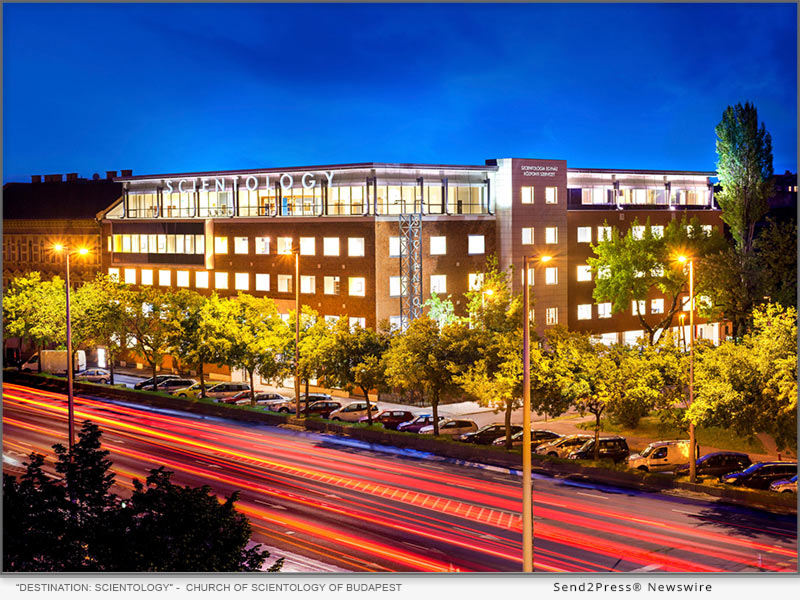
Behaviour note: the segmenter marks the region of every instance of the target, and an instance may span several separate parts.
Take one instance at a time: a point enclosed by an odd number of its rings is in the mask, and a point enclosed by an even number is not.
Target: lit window
[[[545,283],[549,285],[553,285],[558,283],[558,267],[547,267],[545,271],[545,276],[546,278]]]
[[[195,254],[205,254],[205,236],[201,234],[194,235],[194,248]]]
[[[175,253],[182,254],[186,253],[185,244],[185,237],[183,234],[175,235]],[[135,238],[139,236],[134,236]]]
[[[557,227],[547,227],[545,230],[545,244],[558,244],[558,238],[557,234],[558,230]]]
[[[631,231],[632,229],[632,236],[634,240],[644,240],[645,226],[640,226],[632,226]]]
[[[644,334],[644,330],[635,330],[623,332],[623,343],[627,345],[635,345]]]
[[[633,316],[642,315],[646,315],[646,301],[642,300],[638,301],[634,300],[632,303],[632,312]]]
[[[651,299],[651,314],[664,314],[664,307],[665,303],[663,298],[658,299]]]
[[[129,235],[122,235],[122,252],[131,252],[131,236]]]
[[[707,225],[703,225],[701,226],[703,231],[706,235],[711,235],[712,231],[712,225],[708,224]]]
[[[168,269],[162,269],[158,271],[158,276],[159,286],[171,286],[171,271]]]
[[[390,330],[397,330],[401,329],[402,323],[401,316],[390,316],[389,319]]]
[[[521,204],[533,204],[533,186],[524,186],[520,188],[521,196]]]
[[[590,320],[592,317],[592,304],[579,304],[577,307],[577,320]]]
[[[475,291],[479,290],[483,287],[484,277],[484,273],[469,273],[468,278],[468,287],[470,291]]]
[[[546,325],[554,325],[558,324],[558,307],[552,308],[546,308]]]
[[[605,302],[597,304],[598,314],[598,318],[610,318],[612,315],[612,304],[609,302]]]
[[[255,254],[260,255],[265,255],[269,254],[270,238],[268,237],[255,237]]]
[[[283,293],[288,293],[292,291],[292,275],[278,275],[278,292]]]
[[[352,237],[348,239],[348,256],[353,257],[361,257],[365,256],[365,241],[363,237]]]
[[[446,255],[446,236],[431,236],[430,239],[430,255]]]
[[[350,296],[365,296],[365,278],[361,277],[348,277],[348,288]]]
[[[223,237],[218,236],[214,238],[215,254],[228,254],[228,241],[227,237],[221,236]],[[163,251],[160,249],[161,244],[159,239],[159,252]]]
[[[653,225],[655,226],[651,226],[651,232],[654,238],[663,238],[664,226],[658,225]]]
[[[597,272],[597,278],[600,279],[604,279],[609,278],[611,274],[609,265],[604,265],[606,266],[602,266],[598,267]]]
[[[430,278],[431,293],[435,293],[440,294],[446,293],[446,275],[432,275]]]
[[[483,235],[468,235],[468,254],[472,255],[485,253],[485,241]]]
[[[315,294],[315,283],[316,277],[312,276],[300,275],[300,292],[303,294]]]
[[[293,241],[291,237],[279,237],[277,240],[277,253],[283,255],[292,254]]]
[[[228,289],[228,272],[223,272],[215,271],[214,274],[214,283],[215,289]]]
[[[206,271],[195,271],[195,287],[199,289],[207,289],[209,286],[209,273]],[[144,278],[144,269],[141,274]]]
[[[136,268],[125,268],[124,271],[124,280],[126,284],[136,284]]]
[[[324,293],[327,295],[338,295],[340,292],[340,276],[324,276]]]
[[[534,242],[534,227],[522,227],[522,245],[532,245]]]
[[[400,257],[400,237],[395,237],[393,236],[389,238],[389,257]]]
[[[311,256],[315,255],[315,237],[300,237],[300,255]]]
[[[189,287],[189,280],[190,278],[189,271],[185,270],[177,270],[176,273],[176,283],[177,287]]]
[[[577,280],[583,282],[587,281],[591,281],[591,267],[588,265],[577,265]]]
[[[545,187],[545,200],[546,204],[557,204],[557,187]]]
[[[115,281],[119,281],[120,279],[120,269],[118,268],[109,268],[108,270],[108,274],[109,278]]]
[[[336,324],[338,321],[340,317],[336,315],[324,315],[324,317],[325,321],[329,324]]]
[[[270,274],[255,274],[255,287],[256,291],[270,291]]]
[[[234,254],[248,254],[248,237],[234,237]]]
[[[349,325],[351,329],[358,327],[365,328],[366,324],[364,317],[349,317]]]
[[[534,272],[536,271],[532,267],[528,269],[528,282],[529,286],[534,285]],[[521,282],[524,287],[525,279],[525,270],[520,270]]]
[[[234,286],[236,290],[247,291],[249,290],[249,273],[245,272],[237,272],[234,276]]]
[[[339,237],[324,237],[323,240],[323,252],[324,256],[339,256]]]
[[[577,227],[577,243],[591,243],[592,239],[592,227]]]
[[[607,226],[601,226],[597,228],[598,238],[598,242],[607,241],[611,241],[611,227]]]
[[[401,280],[400,276],[391,276],[389,283],[389,295],[392,297],[401,297]]]
[[[681,301],[682,305],[682,310],[685,311],[689,311],[690,309],[690,305],[689,296],[683,296]]]

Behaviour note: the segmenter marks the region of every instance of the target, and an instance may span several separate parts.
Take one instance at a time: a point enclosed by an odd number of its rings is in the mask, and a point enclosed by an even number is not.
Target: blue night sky
[[[30,174],[77,172],[82,176],[126,167],[138,174],[360,162],[400,162],[478,164],[495,157],[560,158],[577,167],[713,170],[716,162],[714,129],[727,105],[752,100],[773,138],[775,172],[797,169],[797,9],[794,4],[552,5],[212,5],[99,5],[3,5],[4,181],[30,181]]]

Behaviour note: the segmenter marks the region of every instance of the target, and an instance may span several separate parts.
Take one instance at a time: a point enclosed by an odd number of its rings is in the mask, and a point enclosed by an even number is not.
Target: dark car
[[[383,428],[396,430],[401,423],[405,423],[414,418],[414,416],[412,412],[401,410],[385,410],[372,417],[373,423],[381,423],[385,427]],[[365,416],[359,419],[359,422],[364,423],[368,423],[368,418]]]
[[[506,430],[504,424],[490,424],[482,427],[477,431],[463,434],[457,440],[467,443],[472,443],[482,445],[491,445],[497,438],[505,436]],[[511,435],[522,431],[522,426],[518,425],[511,425]]]
[[[562,435],[549,430],[531,430],[531,446],[533,450],[540,444],[554,440],[563,437]],[[512,435],[512,447],[521,447],[523,443],[523,432],[520,426],[520,430],[516,433]],[[505,436],[501,437],[496,439],[492,443],[496,446],[505,446]]]
[[[626,460],[629,454],[629,449],[625,438],[619,436],[599,437],[599,459],[611,459],[616,463]],[[578,450],[571,452],[568,456],[569,459],[594,459],[595,439],[593,438],[583,444]]]
[[[745,470],[731,473],[722,476],[721,479],[724,483],[756,489],[760,489],[765,490],[769,489],[771,483],[777,480],[790,478],[797,474],[797,464],[789,462],[759,462],[753,464]]]
[[[713,452],[700,457],[696,462],[696,474],[699,476],[713,476],[720,477],[725,474],[746,469],[752,462],[747,454],[736,452]],[[689,476],[689,464],[687,463],[675,468],[674,473],[677,476]]]
[[[308,407],[308,416],[315,416],[327,419],[331,412],[337,409],[341,408],[341,403],[337,401],[325,400],[322,400],[311,403]]]
[[[404,431],[414,433],[418,433],[420,429],[429,425],[432,425],[434,421],[432,415],[428,413],[421,414],[410,420],[400,424],[397,428],[398,431]],[[445,418],[440,416],[439,418],[440,422]]]
[[[153,389],[153,379],[152,377],[145,380],[139,382],[134,385],[134,389]],[[165,381],[169,379],[176,379],[181,378],[177,375],[173,374],[164,374],[156,376],[156,384],[157,386]]]

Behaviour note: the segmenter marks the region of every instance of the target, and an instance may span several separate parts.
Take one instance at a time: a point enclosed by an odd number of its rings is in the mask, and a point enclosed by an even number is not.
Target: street
[[[163,465],[175,473],[174,482],[194,486],[209,484],[218,495],[242,491],[238,508],[251,519],[255,540],[274,549],[272,560],[285,554],[289,571],[489,571],[512,572],[521,570],[521,479],[513,474],[476,465],[459,465],[440,457],[394,448],[380,448],[344,438],[153,409],[95,398],[76,397],[76,420],[94,420],[104,431],[102,443],[110,451],[120,495],[132,489],[132,478],[144,479],[149,469]],[[796,519],[699,499],[644,493],[536,476],[534,483],[535,570],[540,571],[676,571],[680,572],[797,571]],[[3,471],[18,474],[30,451],[48,454],[52,472],[52,444],[66,441],[66,396],[6,383],[3,392]]]

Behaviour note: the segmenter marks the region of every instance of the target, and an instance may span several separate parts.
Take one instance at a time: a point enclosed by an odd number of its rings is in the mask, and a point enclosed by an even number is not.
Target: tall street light
[[[56,252],[64,252],[66,265],[65,269],[66,273],[65,281],[66,293],[66,319],[67,365],[67,385],[68,407],[68,446],[71,457],[74,440],[74,412],[73,389],[73,365],[72,338],[70,296],[70,255],[72,249],[62,244],[55,244],[53,248]],[[79,256],[86,256],[89,252],[88,248],[82,247],[75,250]]]
[[[494,291],[493,289],[489,288],[481,292],[482,309],[483,308],[485,307],[485,302],[486,296],[492,297],[491,296],[493,295]]]
[[[300,418],[300,249],[296,246],[291,250],[294,255],[294,416]]]
[[[679,255],[677,259],[679,263],[684,264],[688,263],[689,269],[689,305],[690,339],[689,350],[690,354],[689,407],[693,405],[693,385],[694,381],[693,372],[693,353],[695,332],[694,331],[694,300],[693,277],[693,259],[684,255]],[[689,468],[690,482],[696,483],[696,443],[695,426],[691,419],[689,424],[690,444],[690,453]]]

